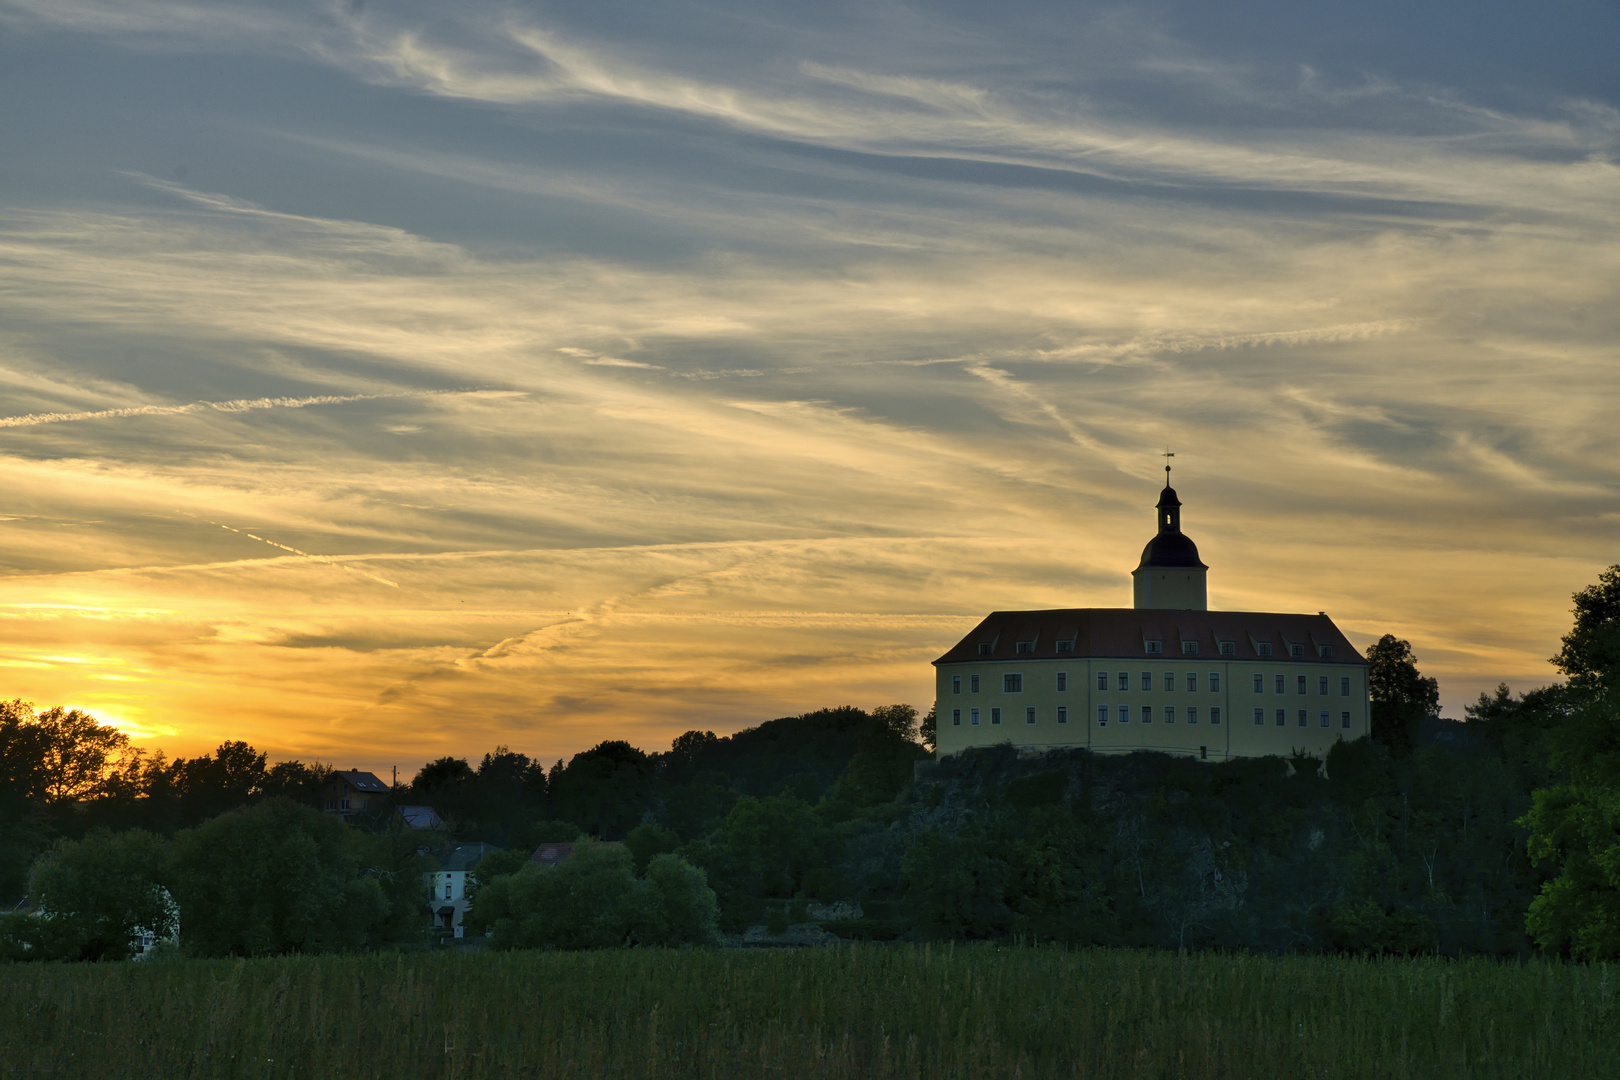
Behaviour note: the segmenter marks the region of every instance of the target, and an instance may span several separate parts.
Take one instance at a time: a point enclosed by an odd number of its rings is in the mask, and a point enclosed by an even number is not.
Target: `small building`
[[[573,843],[559,842],[540,844],[531,855],[531,862],[541,866],[555,866],[565,861],[572,855],[574,847]]]
[[[1133,574],[1134,607],[994,611],[936,662],[937,751],[944,756],[969,748],[1004,743],[1032,751],[1076,747],[1107,753],[1158,751],[1210,760],[1305,753],[1321,757],[1339,740],[1353,740],[1370,733],[1368,663],[1326,614],[1207,610],[1206,573],[1195,543],[1180,530],[1180,501],[1168,480],[1158,502],[1158,527]]]
[[[435,857],[440,869],[428,874],[429,894],[429,905],[433,915],[432,924],[435,929],[454,930],[461,926],[468,904],[468,886],[474,882],[473,871],[484,856],[499,850],[495,845],[478,842],[456,845]]]
[[[323,810],[347,817],[363,813],[379,813],[386,809],[390,794],[390,786],[370,772],[356,770],[334,771],[324,786]]]

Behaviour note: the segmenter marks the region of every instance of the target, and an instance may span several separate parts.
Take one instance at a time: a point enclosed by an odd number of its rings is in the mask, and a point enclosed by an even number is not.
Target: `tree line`
[[[411,833],[384,816],[347,826],[318,811],[323,766],[275,762],[236,742],[195,760],[148,758],[84,714],[12,704],[0,717],[0,881],[11,894],[84,894],[68,872],[78,856],[91,876],[145,875],[143,927],[154,927],[153,887],[198,915],[180,923],[196,951],[247,954],[419,941],[426,921],[420,878],[434,845],[481,839],[501,849],[480,866],[468,922],[498,947],[712,941],[715,933],[806,921],[810,901],[855,903],[861,914],[822,925],[846,937],[1030,937],[1151,947],[1514,955],[1537,949],[1584,959],[1620,958],[1620,565],[1575,596],[1575,622],[1553,661],[1566,681],[1515,695],[1505,685],[1467,708],[1462,722],[1440,719],[1436,681],[1421,675],[1409,644],[1388,634],[1369,649],[1373,737],[1337,745],[1324,762],[1307,756],[1204,763],[1153,754],[1097,757],[1080,750],[1021,759],[1010,747],[990,747],[927,764],[933,718],[905,705],[823,709],[722,736],[692,730],[656,753],[614,739],[549,766],[502,746],[473,761],[441,757],[395,788],[394,802],[432,805],[446,822],[441,834]],[[326,884],[283,905],[229,891],[230,859],[271,859],[273,832],[286,832],[286,877],[311,874]],[[545,841],[576,841],[576,861],[557,872],[531,865],[527,853]],[[206,908],[255,907],[261,923],[210,928]],[[61,955],[117,955],[116,931],[85,946],[61,945]]]

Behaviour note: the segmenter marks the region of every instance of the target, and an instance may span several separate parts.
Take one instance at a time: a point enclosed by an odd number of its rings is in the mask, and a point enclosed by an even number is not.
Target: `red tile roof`
[[[1097,658],[1186,659],[1239,659],[1365,665],[1366,661],[1326,615],[1253,612],[1117,608],[993,612],[934,664],[1043,659]],[[1183,654],[1182,642],[1196,642],[1197,654]],[[1234,653],[1223,657],[1218,645],[1231,641]],[[1058,652],[1059,641],[1072,641],[1072,651]],[[1303,646],[1303,657],[1292,657],[1290,645]],[[1161,652],[1148,652],[1149,641],[1159,641]],[[1271,656],[1260,656],[1261,644],[1271,645]],[[1029,651],[1018,652],[1019,643],[1025,643]],[[1321,653],[1325,645],[1332,655]],[[980,650],[988,642],[988,653]]]

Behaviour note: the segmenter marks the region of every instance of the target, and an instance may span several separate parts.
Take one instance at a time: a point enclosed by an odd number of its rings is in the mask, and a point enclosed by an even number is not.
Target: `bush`
[[[35,863],[30,875],[30,892],[38,910],[28,951],[30,958],[79,960],[126,959],[134,952],[134,940],[146,931],[162,939],[174,933],[177,909],[159,881],[169,854],[167,840],[136,828],[117,834],[97,829],[80,841],[60,840]]]

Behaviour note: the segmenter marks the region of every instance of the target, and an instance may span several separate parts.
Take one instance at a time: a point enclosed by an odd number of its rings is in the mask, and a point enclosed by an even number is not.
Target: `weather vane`
[[[1166,484],[1169,486],[1171,466],[1168,460],[1176,455],[1169,450],[1168,445],[1166,450],[1162,455],[1166,460],[1165,470],[1166,474]]]

